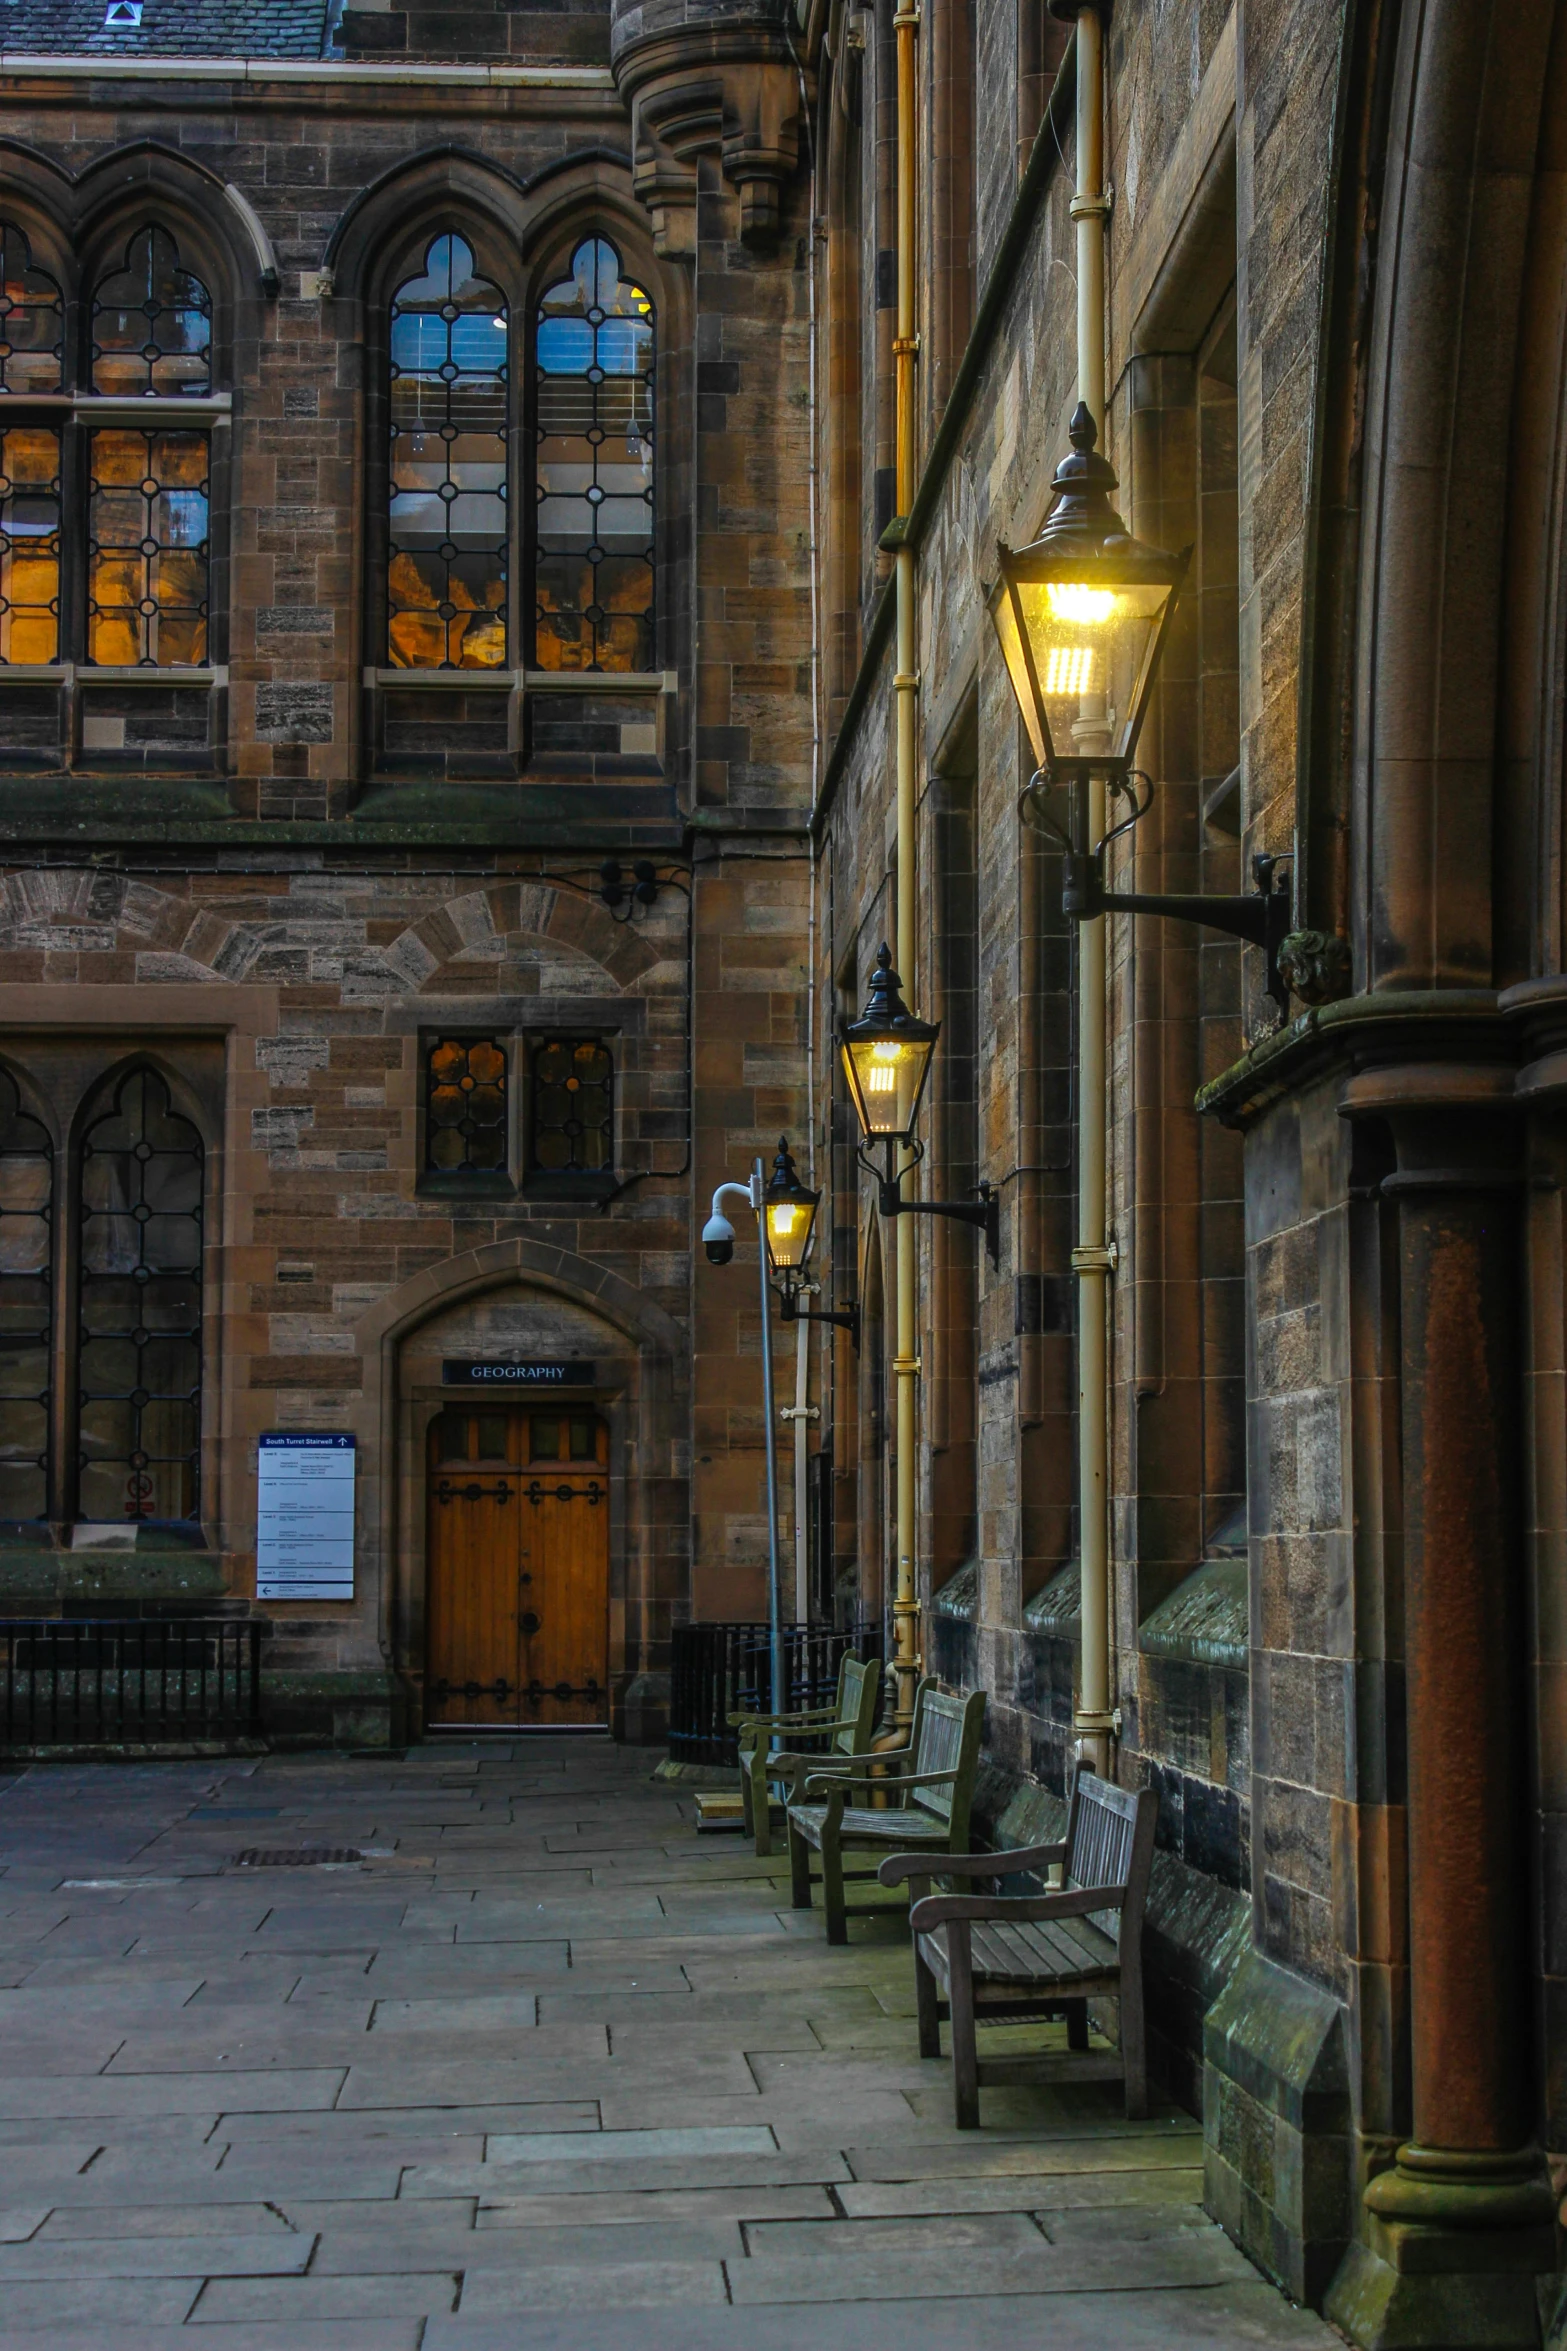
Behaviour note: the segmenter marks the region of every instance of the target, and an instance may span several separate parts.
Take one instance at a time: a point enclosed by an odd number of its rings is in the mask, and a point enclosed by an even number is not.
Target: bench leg
[[[936,2059],[941,2057],[937,1981],[924,1958],[919,1937],[913,1937],[913,1946],[919,2056],[924,2059]]]
[[[1128,1988],[1124,1976],[1119,2003],[1121,2049],[1124,2069],[1125,2111],[1127,2119],[1145,2119],[1148,2111],[1145,2034],[1145,2023],[1140,1983]]]
[[[947,1927],[949,1963],[949,2011],[954,2079],[955,2121],[959,2130],[979,2128],[978,2065],[969,1929],[967,1920],[952,1920]]]
[[[835,1841],[823,1836],[822,1866],[826,1939],[829,1944],[844,1945],[848,1941],[846,1903],[841,1853]]]
[[[1074,2000],[1066,2003],[1067,2042],[1069,2050],[1076,2052],[1087,2052],[1089,2045],[1088,2012],[1086,2000]]]
[[[756,1856],[769,1858],[772,1850],[771,1825],[771,1795],[766,1773],[767,1749],[760,1745],[752,1758],[749,1775],[748,1827],[753,1835]]]
[[[791,1821],[788,1826],[788,1841],[791,1877],[791,1898],[793,1908],[809,1910],[812,1905],[810,1865],[810,1849]]]

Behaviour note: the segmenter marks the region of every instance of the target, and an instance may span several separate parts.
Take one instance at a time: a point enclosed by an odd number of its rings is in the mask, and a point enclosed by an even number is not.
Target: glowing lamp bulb
[[[794,1234],[798,1218],[798,1210],[793,1203],[785,1203],[774,1207],[768,1212],[771,1229],[776,1238],[787,1239]]]
[[[1113,590],[1095,588],[1079,583],[1049,583],[1046,592],[1051,612],[1054,618],[1076,625],[1101,626],[1114,615],[1118,600]]]
[[[1048,651],[1044,689],[1047,695],[1058,696],[1084,695],[1094,691],[1096,663],[1094,649],[1088,646],[1052,646]]]

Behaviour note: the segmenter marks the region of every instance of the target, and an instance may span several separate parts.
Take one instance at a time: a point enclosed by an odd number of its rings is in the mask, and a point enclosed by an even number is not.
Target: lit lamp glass
[[[802,1270],[811,1245],[820,1193],[801,1183],[786,1138],[781,1138],[772,1174],[763,1194],[763,1224],[770,1268],[775,1272],[790,1273]]]
[[[843,1064],[865,1143],[912,1140],[940,1024],[926,1022],[909,1013],[902,1000],[898,975],[892,968],[890,951],[884,943],[879,951],[864,1010],[858,1020],[843,1023],[839,1034]]]
[[[1108,501],[1117,477],[1094,449],[1095,428],[1081,405],[1072,423],[1073,454],[1056,470],[1054,502],[1040,538],[1025,549],[999,548],[999,577],[989,599],[989,609],[1038,767],[1049,771],[1091,757],[1094,765],[1126,767],[1133,757],[1167,628],[1191,552],[1172,555],[1133,539]],[[1080,744],[1078,728],[1092,729],[1092,748]]]

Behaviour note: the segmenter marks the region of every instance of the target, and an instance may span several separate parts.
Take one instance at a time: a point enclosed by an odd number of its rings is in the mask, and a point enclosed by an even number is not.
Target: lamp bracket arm
[[[945,1202],[910,1200],[903,1197],[895,1185],[883,1190],[882,1215],[923,1215],[948,1217],[975,1227],[984,1232],[992,1264],[999,1264],[999,1240],[1000,1196],[986,1180],[976,1187],[980,1196],[975,1202]]]

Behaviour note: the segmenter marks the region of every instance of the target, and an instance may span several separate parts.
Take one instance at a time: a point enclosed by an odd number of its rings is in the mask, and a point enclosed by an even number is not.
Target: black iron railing
[[[256,1736],[260,1727],[259,1678],[260,1621],[185,1619],[0,1620],[0,1747],[111,1746],[209,1741]]]
[[[673,1629],[669,1745],[672,1760],[726,1764],[736,1760],[736,1734],[725,1722],[730,1711],[771,1711],[770,1633],[765,1621],[691,1624]],[[881,1655],[882,1637],[879,1624],[844,1632],[823,1626],[792,1624],[784,1627],[786,1711],[827,1706],[834,1699],[840,1662],[846,1651],[866,1659]]]

